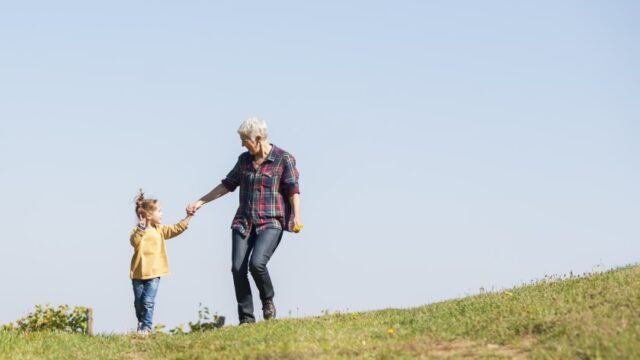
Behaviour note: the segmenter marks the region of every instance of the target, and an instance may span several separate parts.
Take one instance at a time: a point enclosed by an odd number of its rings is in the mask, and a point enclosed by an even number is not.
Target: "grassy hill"
[[[640,266],[631,266],[602,273],[576,277],[551,278],[507,291],[492,292],[411,309],[393,309],[361,313],[336,314],[313,318],[279,320],[238,327],[232,326],[208,333],[179,335],[158,334],[146,339],[127,335],[96,336],[44,333],[26,334],[0,333],[0,359],[197,359],[242,358],[253,359],[352,358],[391,359],[401,358],[562,359],[640,359]]]

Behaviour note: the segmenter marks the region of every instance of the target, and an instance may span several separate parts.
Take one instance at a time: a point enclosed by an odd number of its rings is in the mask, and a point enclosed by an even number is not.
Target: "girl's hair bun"
[[[136,197],[136,206],[137,208],[141,206],[143,203],[145,199],[143,190],[141,189],[140,188],[138,194]]]
[[[149,199],[145,198],[143,190],[140,188],[135,200],[136,204],[135,211],[138,218],[142,217],[146,217],[150,215],[157,207],[158,199]]]

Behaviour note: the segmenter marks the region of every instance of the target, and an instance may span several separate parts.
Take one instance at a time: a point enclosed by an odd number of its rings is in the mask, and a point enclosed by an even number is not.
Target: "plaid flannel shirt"
[[[287,152],[273,145],[268,157],[261,165],[254,167],[254,157],[248,152],[241,154],[235,166],[221,182],[231,193],[240,185],[239,207],[233,220],[231,228],[238,231],[248,238],[254,225],[257,233],[268,228],[282,229],[291,232],[294,227],[289,199],[293,194],[300,193],[298,181],[299,177],[294,156]]]

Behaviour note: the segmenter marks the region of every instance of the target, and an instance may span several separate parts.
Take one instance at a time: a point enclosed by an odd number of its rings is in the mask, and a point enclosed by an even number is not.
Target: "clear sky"
[[[444,1],[214,1],[26,1],[0,3],[0,223],[2,227],[0,324],[18,319],[40,303],[83,305],[95,308],[97,332],[123,332],[136,327],[129,273],[131,253],[129,234],[136,221],[133,200],[139,186],[163,202],[166,224],[182,219],[185,206],[219,184],[243,150],[235,130],[248,116],[262,116],[270,126],[270,141],[296,155],[301,175],[303,233],[286,234],[270,265],[280,316],[315,316],[325,311],[350,311],[415,306],[479,292],[480,287],[501,289],[551,274],[577,273],[638,262],[640,250],[640,41],[640,5],[633,1]],[[230,263],[230,224],[238,202],[236,192],[202,208],[186,233],[167,244],[172,274],[161,281],[154,320],[170,327],[196,319],[200,301],[237,324]]]

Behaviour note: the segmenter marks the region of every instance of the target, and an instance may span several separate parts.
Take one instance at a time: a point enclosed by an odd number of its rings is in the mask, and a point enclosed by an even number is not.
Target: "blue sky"
[[[528,4],[503,1],[476,2],[368,1],[306,3],[294,2],[149,2],[20,1],[0,4],[0,222],[2,229],[0,323],[16,320],[40,303],[94,306],[98,332],[125,332],[136,326],[128,274],[131,251],[127,235],[134,224],[133,199],[139,186],[163,202],[167,224],[181,219],[185,205],[207,192],[225,176],[242,150],[236,130],[244,118],[258,114],[268,122],[273,143],[295,154],[301,175],[303,233],[285,236],[270,265],[281,316],[312,316],[328,311],[350,311],[415,306],[478,292],[478,288],[504,288],[548,275],[613,267],[637,262],[640,206],[640,103],[639,5],[630,1],[542,1]],[[195,320],[200,301],[237,324],[230,266],[230,225],[238,200],[235,192],[201,209],[186,233],[167,244],[172,274],[161,281],[154,321],[171,326]]]

